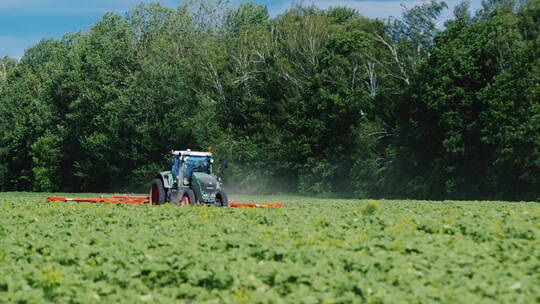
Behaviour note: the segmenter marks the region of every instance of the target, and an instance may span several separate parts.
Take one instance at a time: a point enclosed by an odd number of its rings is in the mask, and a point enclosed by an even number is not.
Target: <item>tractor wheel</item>
[[[215,206],[218,207],[228,207],[228,199],[226,193],[222,191],[218,191],[215,198]]]
[[[183,191],[182,196],[180,200],[180,205],[184,206],[188,206],[196,204],[195,203],[195,195],[193,191],[194,190],[188,189]]]
[[[151,205],[160,205],[164,204],[165,200],[165,196],[166,196],[164,187],[162,182],[161,179],[157,178],[152,181],[152,184],[150,194],[150,201]]]

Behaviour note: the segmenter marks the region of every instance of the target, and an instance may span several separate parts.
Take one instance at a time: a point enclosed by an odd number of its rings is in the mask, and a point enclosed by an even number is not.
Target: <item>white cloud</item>
[[[362,0],[334,0],[312,1],[306,0],[304,4],[313,4],[323,9],[326,9],[330,7],[343,6],[357,9],[361,15],[371,18],[387,18],[391,16],[398,18],[402,15],[402,5],[408,8],[411,8],[424,2],[423,0],[403,1],[384,1],[370,0],[366,1]],[[453,16],[453,10],[455,6],[462,2],[462,0],[445,0],[446,4],[448,5],[448,9],[444,10],[441,16],[441,26],[443,21]],[[291,4],[296,1],[286,1],[285,3],[281,3],[271,10],[275,11],[278,6],[281,13],[286,9],[291,7]],[[470,0],[472,14],[473,12],[481,7],[481,0]]]
[[[272,16],[276,16],[283,13],[284,12],[288,9],[291,8],[292,2],[293,1],[275,1],[279,3],[279,4],[272,3],[267,5],[268,11],[271,17]]]
[[[316,5],[321,8],[325,9],[330,7],[343,6],[357,9],[361,15],[371,18],[386,18],[391,16],[398,17],[401,15],[402,10],[401,5],[402,3],[409,8],[421,3],[423,1],[405,1],[407,2],[399,1],[356,1],[352,0],[340,1],[334,1],[329,0],[325,1],[313,1],[312,3]]]
[[[40,41],[41,37],[20,37],[4,36],[0,36],[0,57],[9,56],[18,59],[23,55],[25,50]]]

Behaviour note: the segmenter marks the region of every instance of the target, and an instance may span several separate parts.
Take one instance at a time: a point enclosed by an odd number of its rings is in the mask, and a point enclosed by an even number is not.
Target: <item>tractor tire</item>
[[[160,178],[155,178],[152,182],[152,184],[149,197],[150,197],[150,204],[153,205],[161,205],[165,203],[166,194],[164,188],[163,183]]]
[[[182,206],[189,206],[194,205],[196,204],[195,197],[193,190],[189,189],[183,191],[181,196],[179,204]]]
[[[215,206],[218,207],[228,207],[228,198],[225,192],[221,191],[219,191],[216,193],[215,202]]]

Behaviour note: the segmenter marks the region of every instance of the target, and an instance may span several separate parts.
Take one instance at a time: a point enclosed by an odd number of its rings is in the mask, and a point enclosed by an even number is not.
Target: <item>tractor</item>
[[[164,171],[157,174],[152,182],[149,199],[151,205],[161,205],[167,202],[174,204],[186,206],[195,205],[213,205],[219,207],[228,207],[228,199],[226,194],[222,189],[221,178],[217,177],[223,169],[227,168],[227,161],[222,159],[214,160],[210,151],[208,152],[196,152],[188,149],[185,151],[171,151],[172,155],[172,169],[169,171]],[[218,168],[214,171],[214,165],[215,161]]]

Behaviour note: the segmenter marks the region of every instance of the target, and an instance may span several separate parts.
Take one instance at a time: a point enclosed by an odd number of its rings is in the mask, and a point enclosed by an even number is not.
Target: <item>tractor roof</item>
[[[188,156],[201,156],[212,157],[212,156],[211,152],[200,152],[188,150],[186,151],[177,151],[173,150],[172,153],[173,155]]]

